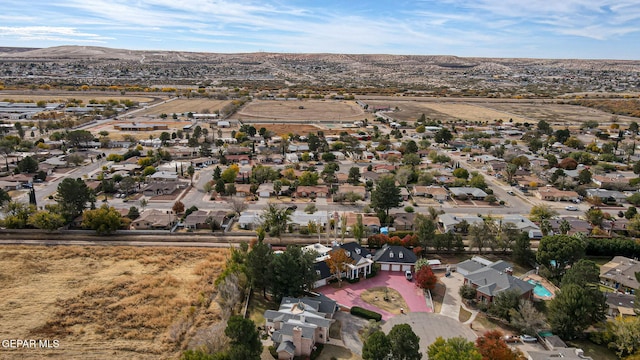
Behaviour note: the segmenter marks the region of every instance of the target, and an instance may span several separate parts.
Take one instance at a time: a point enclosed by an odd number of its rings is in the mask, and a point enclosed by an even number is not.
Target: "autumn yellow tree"
[[[347,268],[349,264],[353,264],[354,260],[348,256],[346,251],[341,248],[329,251],[329,255],[330,257],[325,261],[329,267],[330,271],[338,280],[339,287],[341,287],[341,280],[342,274]]]

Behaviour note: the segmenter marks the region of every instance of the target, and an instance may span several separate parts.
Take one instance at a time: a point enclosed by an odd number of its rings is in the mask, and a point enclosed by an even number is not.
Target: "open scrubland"
[[[307,122],[320,121],[351,122],[365,119],[372,116],[364,112],[362,108],[353,101],[319,100],[255,100],[246,105],[231,118],[236,119],[240,119],[249,122],[253,120],[262,121],[278,120],[279,121],[302,121]]]
[[[43,357],[61,359],[84,357],[88,354],[93,358],[115,358],[150,359],[177,358],[182,350],[204,341],[202,334],[220,322],[220,309],[214,299],[216,295],[214,281],[224,266],[228,250],[222,249],[105,247],[53,246],[49,247],[3,246],[0,250],[0,326],[0,339],[47,339],[59,341],[59,347],[54,349],[0,349],[0,358],[30,358]]]
[[[144,109],[137,113],[139,115],[153,115],[157,116],[163,114],[179,114],[191,112],[194,113],[216,113],[232,102],[229,100],[219,100],[203,98],[201,99],[180,99],[174,100],[155,106]]]
[[[0,101],[29,102],[45,101],[54,103],[59,102],[66,102],[71,99],[81,100],[85,104],[87,104],[94,100],[99,102],[113,100],[119,101],[129,100],[135,102],[150,102],[155,101],[153,97],[142,96],[138,95],[121,95],[117,93],[110,94],[105,92],[89,94],[90,93],[76,92],[39,91],[30,93],[26,92],[0,92]]]

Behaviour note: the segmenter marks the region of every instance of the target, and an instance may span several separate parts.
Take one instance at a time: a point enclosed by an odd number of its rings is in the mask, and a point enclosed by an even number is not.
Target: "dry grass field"
[[[213,299],[215,295],[213,282],[224,266],[227,249],[104,247],[50,247],[2,246],[0,253],[0,339],[42,339],[59,340],[59,347],[55,349],[0,349],[0,358],[104,359],[108,358],[149,359],[177,359],[181,352],[197,333],[220,322],[220,309]]]
[[[371,115],[364,112],[362,108],[353,101],[315,100],[293,101],[261,100],[254,100],[243,107],[237,113],[232,116],[233,119],[240,119],[244,121],[251,122],[251,120],[278,121],[310,121],[308,122],[320,121],[351,122],[364,119]]]
[[[551,100],[546,101],[540,100],[513,100],[472,98],[468,99],[452,98],[434,98],[410,100],[405,99],[399,100],[392,98],[385,100],[377,98],[373,100],[363,100],[371,106],[389,106],[400,110],[389,114],[400,121],[413,122],[423,114],[428,118],[441,121],[445,123],[458,120],[477,121],[492,121],[500,119],[507,121],[512,118],[514,122],[523,122],[536,123],[540,120],[544,120],[558,126],[576,124],[591,120],[595,120],[602,124],[610,123],[612,117],[610,113],[588,107],[563,104],[558,104]],[[629,123],[638,119],[626,116],[618,116],[618,121],[622,123]]]
[[[139,115],[154,115],[156,116],[161,114],[186,113],[190,112],[197,113],[214,113],[222,108],[231,102],[230,100],[199,99],[178,99],[172,101],[142,110],[136,114]]]
[[[108,95],[96,95],[86,94],[79,92],[77,94],[73,93],[57,94],[53,92],[49,95],[43,95],[41,91],[38,95],[22,94],[0,94],[0,101],[11,100],[16,102],[27,101],[31,101],[36,102],[42,100],[49,102],[64,102],[70,99],[76,99],[81,100],[85,104],[89,103],[91,100],[102,101],[107,101],[112,99],[117,101],[124,100],[130,100],[136,102],[152,102],[154,99],[150,97],[139,96],[135,95],[122,95],[118,94]]]

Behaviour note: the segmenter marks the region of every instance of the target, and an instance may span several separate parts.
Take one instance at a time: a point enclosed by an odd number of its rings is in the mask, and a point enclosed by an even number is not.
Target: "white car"
[[[529,343],[533,343],[537,342],[537,338],[529,335],[521,335],[520,338],[523,341],[521,342]]]
[[[405,277],[408,281],[412,281],[413,278],[411,270],[406,270],[405,273]]]
[[[574,206],[566,206],[565,209],[569,211],[578,211],[578,208]]]

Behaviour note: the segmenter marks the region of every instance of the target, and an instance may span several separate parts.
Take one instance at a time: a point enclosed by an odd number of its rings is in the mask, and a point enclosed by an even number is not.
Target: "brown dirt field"
[[[141,111],[136,115],[159,115],[163,113],[167,114],[191,112],[196,113],[203,113],[206,111],[213,113],[222,108],[231,102],[230,100],[199,99],[178,99],[147,109]]]
[[[301,120],[316,121],[323,121],[350,122],[364,119],[368,117],[372,119],[372,115],[364,112],[360,106],[353,101],[315,100],[291,101],[263,100],[254,100],[246,105],[231,117],[233,119],[250,120],[295,121],[300,122]],[[298,109],[301,105],[305,109]]]
[[[491,121],[499,119],[508,120],[513,117],[514,122],[521,122],[530,121],[527,118],[503,111],[499,111],[485,106],[485,104],[477,102],[465,103],[459,101],[453,102],[448,102],[444,100],[438,102],[432,101],[427,102],[405,101],[394,101],[390,99],[389,101],[365,101],[371,106],[390,106],[393,108],[398,107],[401,111],[390,113],[391,116],[401,121],[407,121],[411,122],[416,120],[424,113],[427,118],[429,118],[446,122],[454,121],[458,119],[472,121]]]
[[[338,127],[334,128],[328,128],[322,125],[313,125],[293,123],[289,123],[287,124],[253,124],[258,129],[263,127],[275,134],[282,136],[287,134],[292,133],[300,135],[306,135],[310,133],[315,133],[319,131],[323,131],[325,135],[337,135],[345,131],[349,133],[353,133],[355,129],[342,128]],[[250,120],[247,124],[251,124]]]
[[[215,295],[213,282],[225,265],[227,249],[100,247],[60,246],[54,247],[4,246],[0,248],[0,318],[0,339],[40,339],[59,340],[59,347],[55,349],[0,349],[0,358],[51,358],[56,359],[91,358],[176,359],[197,330],[220,322],[220,309],[213,299]]]
[[[51,95],[18,95],[0,94],[0,101],[7,99],[13,100],[17,102],[30,100],[36,102],[40,100],[55,102],[66,101],[69,99],[77,99],[82,100],[86,105],[90,100],[105,101],[112,99],[120,101],[121,100],[128,100],[140,102],[152,102],[154,99],[150,97],[121,95],[102,95],[98,96],[94,95],[86,95],[82,93],[72,94],[61,94],[51,93]]]

